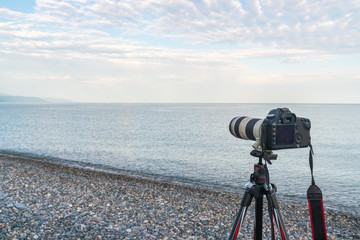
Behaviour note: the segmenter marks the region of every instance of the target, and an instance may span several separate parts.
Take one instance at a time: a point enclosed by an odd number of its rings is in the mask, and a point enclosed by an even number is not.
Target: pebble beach
[[[241,202],[242,195],[212,191],[185,186],[89,170],[28,158],[17,157],[8,155],[0,155],[0,239],[198,239],[227,239],[233,222]],[[308,207],[297,203],[285,202],[280,202],[281,211],[290,239],[312,239]],[[360,217],[354,216],[333,210],[325,209],[328,239],[360,239]],[[240,239],[252,239],[253,225],[253,203],[248,212],[244,225],[239,234]],[[264,209],[264,239],[270,239],[269,223],[268,218]]]

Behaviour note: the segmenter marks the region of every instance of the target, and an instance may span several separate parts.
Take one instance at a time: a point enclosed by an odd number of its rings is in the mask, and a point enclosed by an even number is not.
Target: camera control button
[[[303,138],[304,137],[300,134],[298,133],[296,134],[295,135],[295,141],[298,145],[299,144],[302,142]]]

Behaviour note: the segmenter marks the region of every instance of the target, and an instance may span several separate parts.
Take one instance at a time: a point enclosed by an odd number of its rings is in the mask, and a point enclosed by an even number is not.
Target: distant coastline
[[[72,102],[69,100],[65,99],[47,98],[32,97],[24,96],[14,96],[2,94],[0,94],[0,103],[53,103],[68,102]]]

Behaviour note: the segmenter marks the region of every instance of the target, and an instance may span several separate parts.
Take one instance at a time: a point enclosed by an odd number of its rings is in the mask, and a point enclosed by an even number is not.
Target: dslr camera
[[[229,129],[232,135],[238,138],[257,141],[253,145],[254,149],[259,151],[274,150],[293,148],[299,148],[308,147],[310,143],[310,133],[311,123],[309,119],[301,117],[298,117],[287,108],[278,108],[270,111],[265,119],[260,119],[248,117],[236,117],[232,119],[229,125]]]

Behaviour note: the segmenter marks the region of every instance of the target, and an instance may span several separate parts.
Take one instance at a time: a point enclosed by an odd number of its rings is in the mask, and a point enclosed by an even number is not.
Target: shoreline
[[[7,239],[118,239],[227,239],[234,219],[240,205],[242,194],[226,193],[152,180],[63,165],[57,163],[34,159],[0,154],[0,175],[1,179],[0,198],[1,209],[0,214],[0,239]],[[293,203],[279,199],[281,210],[290,239],[312,239],[308,208],[297,203]],[[360,239],[360,218],[340,211],[325,209],[328,239]],[[253,229],[253,203],[249,210],[244,223],[244,227],[239,235],[243,238],[251,238]],[[264,209],[264,237],[269,236],[269,221]]]

